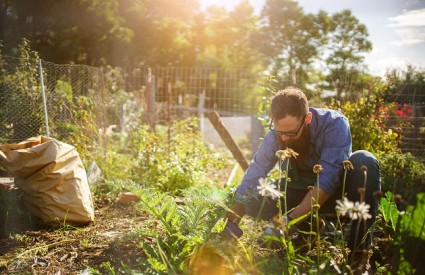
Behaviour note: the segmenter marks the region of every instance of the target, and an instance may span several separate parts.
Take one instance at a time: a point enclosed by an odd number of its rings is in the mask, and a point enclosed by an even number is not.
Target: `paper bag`
[[[94,220],[94,210],[92,198],[87,179],[86,171],[75,147],[48,137],[38,136],[16,144],[8,144],[0,146],[0,165],[4,166],[15,179],[15,185],[24,192],[23,199],[24,205],[28,211],[42,223],[51,225],[58,224],[69,224],[82,225],[90,223]]]

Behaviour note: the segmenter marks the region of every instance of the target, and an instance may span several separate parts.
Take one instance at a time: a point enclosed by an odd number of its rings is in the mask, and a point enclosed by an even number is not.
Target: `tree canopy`
[[[57,63],[75,63],[99,66],[103,65],[124,66],[158,66],[244,68],[250,70],[262,68],[277,76],[287,76],[296,70],[298,84],[304,88],[309,75],[314,74],[331,83],[337,79],[343,81],[342,75],[349,75],[354,79],[364,69],[363,54],[369,52],[372,46],[368,38],[367,28],[348,10],[333,14],[322,11],[316,14],[305,13],[295,0],[267,0],[260,14],[255,14],[254,9],[247,0],[243,1],[231,11],[215,6],[201,9],[199,0],[65,0],[61,1],[45,0],[24,0],[14,1],[0,0],[0,41],[4,42],[4,54],[15,54],[23,37],[29,41],[32,49],[38,52],[42,59]],[[319,63],[326,64],[327,68],[324,72],[317,73],[314,65]]]

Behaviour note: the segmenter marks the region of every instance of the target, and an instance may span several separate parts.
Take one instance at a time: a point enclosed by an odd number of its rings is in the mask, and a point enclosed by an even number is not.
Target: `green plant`
[[[395,254],[393,260],[393,268],[392,273],[396,274],[415,274],[424,268],[425,256],[425,193],[421,193],[417,195],[416,205],[409,205],[403,215],[400,215],[399,223],[397,227],[396,237],[394,241],[394,250]]]
[[[32,216],[22,206],[22,191],[15,188],[9,191],[0,187],[0,238],[5,237],[11,234],[21,232],[29,229],[35,226],[36,222],[34,221]]]
[[[406,200],[410,203],[414,203],[417,192],[425,192],[425,167],[424,163],[419,162],[416,158],[409,153],[394,153],[390,154],[386,154],[379,157],[379,159],[382,177],[382,189],[384,192],[391,191],[392,193],[401,195]]]
[[[116,274],[114,266],[113,267],[109,261],[105,261],[107,262],[102,262],[100,266],[103,269],[108,273],[106,274],[114,275]]]
[[[264,77],[262,80],[261,87],[262,95],[261,100],[258,106],[257,116],[263,121],[265,122],[264,126],[268,121],[271,102],[271,99],[277,91],[278,89],[279,81],[273,76],[267,76],[269,77]]]
[[[156,133],[151,133],[145,128],[140,128],[138,132],[133,134],[130,138],[130,145],[133,150],[137,149],[138,163],[132,170],[132,179],[137,182],[143,179],[142,184],[149,187],[154,187],[166,192],[178,193],[187,188],[197,185],[212,185],[213,181],[208,176],[211,169],[217,170],[231,165],[225,158],[215,154],[203,143],[202,138],[197,128],[197,121],[196,117],[174,123],[173,130],[169,138],[167,132],[160,126]]]
[[[120,192],[122,192],[125,188],[127,186],[132,183],[131,182],[131,181],[125,179],[123,180],[116,180],[114,181],[110,180],[106,180],[102,182],[96,184],[91,187],[91,191],[93,192],[95,200],[108,201],[113,201],[116,199]]]
[[[228,194],[222,190],[207,188],[188,189],[183,191],[183,196],[178,204],[175,199],[166,193],[163,193],[157,190],[142,188],[136,184],[131,189],[133,193],[137,194],[140,199],[140,203],[136,206],[150,214],[152,218],[158,220],[160,224],[155,230],[147,229],[140,231],[141,235],[153,241],[140,243],[148,258],[139,260],[145,266],[147,273],[149,271],[162,274],[179,274],[187,269],[187,264],[186,260],[194,250],[196,246],[200,245],[208,239],[214,231],[218,220],[224,216],[223,206],[225,207]]]
[[[377,94],[377,92],[370,90],[357,100],[353,102],[347,102],[341,105],[338,101],[332,101],[330,108],[339,110],[347,117],[350,122],[350,127],[353,145],[352,146],[353,151],[360,150],[366,150],[378,155],[383,155],[396,153],[400,152],[399,146],[401,141],[401,136],[391,129],[387,129],[385,125],[385,117],[381,116],[378,111],[380,106],[384,104],[382,99]]]
[[[38,76],[38,54],[30,49],[29,41],[24,38],[18,48],[17,56],[20,59],[14,59],[8,64],[4,58],[0,57],[0,89],[2,97],[2,101],[0,105],[0,131],[2,135],[0,142],[15,141],[20,141],[29,137],[39,135],[43,126],[43,120],[44,116],[42,107],[41,88]],[[2,50],[0,47],[0,55]]]
[[[397,222],[399,217],[399,213],[394,198],[394,194],[390,192],[386,192],[384,198],[383,196],[380,200],[379,207],[379,212],[384,222],[382,226],[384,231],[385,231],[387,236],[389,236],[393,237],[395,233],[396,229]]]
[[[85,248],[89,248],[90,246],[90,240],[86,239],[82,239],[80,242],[80,245]]]

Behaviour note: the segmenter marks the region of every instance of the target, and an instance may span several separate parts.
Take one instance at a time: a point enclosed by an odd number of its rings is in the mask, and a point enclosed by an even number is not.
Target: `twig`
[[[67,240],[63,240],[56,242],[40,246],[25,250],[26,251],[16,254],[9,254],[11,255],[6,254],[5,256],[1,257],[0,256],[0,261],[3,265],[8,264],[12,260],[21,259],[25,257],[27,255],[32,253],[33,252],[37,253],[41,250],[48,250],[52,248],[63,244],[75,242],[80,241],[77,239],[65,239]]]

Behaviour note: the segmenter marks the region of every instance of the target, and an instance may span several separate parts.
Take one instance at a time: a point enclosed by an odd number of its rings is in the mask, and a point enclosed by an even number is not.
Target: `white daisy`
[[[354,202],[350,201],[346,198],[344,196],[343,201],[337,200],[336,202],[337,204],[336,209],[340,214],[344,216],[347,215],[353,220],[361,219],[366,220],[371,218],[372,217],[369,213],[369,211],[370,205],[366,204],[364,203],[366,202],[357,202],[359,201]]]
[[[265,196],[272,198],[272,199],[276,199],[283,196],[282,194],[278,189],[277,191],[277,187],[275,184],[271,183],[266,180],[262,178],[260,178],[259,181],[260,185],[256,187],[259,191],[259,194],[262,196],[267,197]]]

